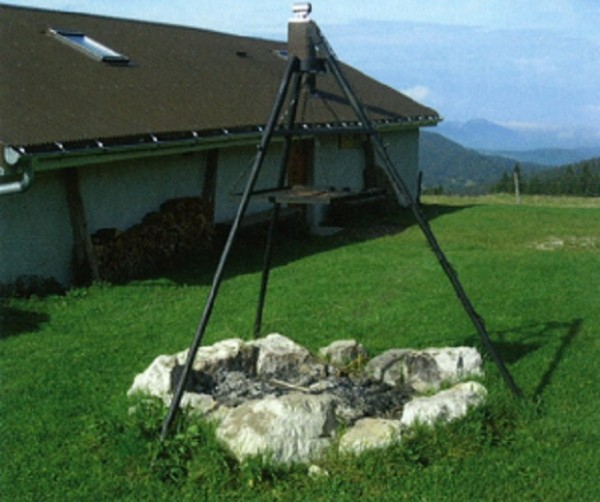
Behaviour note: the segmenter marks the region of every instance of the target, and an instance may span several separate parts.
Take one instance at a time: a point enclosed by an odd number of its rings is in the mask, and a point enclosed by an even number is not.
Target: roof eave
[[[147,157],[171,155],[229,147],[255,145],[260,139],[263,129],[262,125],[238,130],[223,129],[201,133],[194,131],[172,134],[147,134],[122,138],[47,143],[42,145],[4,145],[5,161],[9,157],[11,166],[35,160],[36,171],[45,171]],[[285,135],[299,136],[321,136],[341,134],[355,134],[364,133],[365,129],[360,122],[340,122],[336,123],[300,124],[291,131],[280,128],[274,134],[274,140],[281,140]],[[434,126],[442,120],[437,115],[373,121],[373,124],[380,133]]]
[[[127,138],[132,142],[128,142],[123,138],[119,138],[117,143],[111,144],[107,141],[97,140],[85,142],[85,146],[72,146],[83,142],[64,142],[48,143],[44,145],[14,146],[4,147],[20,153],[18,163],[24,162],[35,161],[37,171],[47,171],[75,167],[82,167],[94,164],[100,164],[132,159],[171,155],[235,146],[253,145],[260,138],[261,132],[257,130],[252,132],[234,133],[224,132],[218,135],[202,136],[190,132],[188,138],[164,139],[154,134]]]

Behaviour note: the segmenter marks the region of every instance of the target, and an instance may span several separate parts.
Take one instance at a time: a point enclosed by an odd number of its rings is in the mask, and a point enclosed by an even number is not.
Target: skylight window
[[[126,64],[130,61],[128,57],[113,50],[97,41],[78,31],[54,29],[50,29],[49,32],[60,41],[83,53],[96,60],[109,63]]]

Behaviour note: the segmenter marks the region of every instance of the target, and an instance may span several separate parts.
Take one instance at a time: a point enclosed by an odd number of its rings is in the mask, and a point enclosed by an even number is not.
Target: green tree
[[[496,193],[511,193],[513,190],[513,180],[511,175],[506,171],[503,174],[501,179],[492,187],[492,191]]]

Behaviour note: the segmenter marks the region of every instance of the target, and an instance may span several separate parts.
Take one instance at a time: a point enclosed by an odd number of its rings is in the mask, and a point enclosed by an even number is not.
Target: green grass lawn
[[[491,361],[486,361],[485,383],[490,395],[488,404],[459,423],[429,431],[417,431],[402,444],[354,459],[333,454],[319,464],[330,473],[328,477],[309,479],[304,466],[276,467],[255,460],[238,467],[201,426],[181,421],[178,434],[159,452],[157,430],[165,410],[151,410],[131,416],[126,392],[136,374],[146,368],[157,354],[180,351],[191,343],[212,277],[212,262],[191,264],[162,277],[118,286],[96,285],[60,296],[3,301],[0,319],[0,448],[1,474],[0,495],[3,500],[356,500],[600,500],[600,381],[597,362],[600,356],[600,203],[597,199],[525,198],[517,206],[509,196],[478,198],[433,197],[424,199],[434,232],[488,328],[492,339],[526,398],[515,403]],[[290,237],[277,245],[264,321],[264,332],[279,332],[313,349],[342,338],[357,338],[373,355],[392,347],[422,347],[480,343],[476,334],[418,228],[402,215],[403,232],[362,240],[353,232],[329,238]],[[261,249],[252,239],[242,239],[235,250],[204,343],[230,337],[251,338],[260,275]]]

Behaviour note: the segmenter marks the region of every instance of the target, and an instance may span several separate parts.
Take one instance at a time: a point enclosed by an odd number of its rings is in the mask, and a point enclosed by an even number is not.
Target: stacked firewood
[[[214,229],[211,209],[199,198],[181,198],[168,201],[162,204],[159,211],[147,214],[140,223],[123,232],[116,229],[101,229],[91,236],[100,280],[118,283],[133,279],[147,277],[173,267],[191,256],[201,253],[209,248]]]

